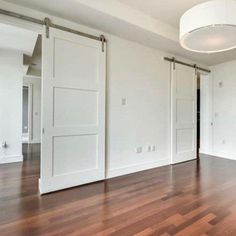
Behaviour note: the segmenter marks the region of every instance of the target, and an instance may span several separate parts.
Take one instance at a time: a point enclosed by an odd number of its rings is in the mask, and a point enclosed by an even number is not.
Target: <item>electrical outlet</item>
[[[7,142],[5,141],[3,142],[2,143],[2,148],[6,149],[8,146]]]
[[[152,147],[152,152],[155,152],[156,150],[156,146],[154,144]]]
[[[122,106],[126,106],[127,102],[126,98],[122,98],[121,102]]]
[[[218,87],[221,88],[224,86],[223,82],[219,82]]]
[[[138,154],[142,153],[142,147],[137,147],[136,152]]]
[[[147,151],[150,152],[152,151],[152,146],[149,145],[147,148]]]

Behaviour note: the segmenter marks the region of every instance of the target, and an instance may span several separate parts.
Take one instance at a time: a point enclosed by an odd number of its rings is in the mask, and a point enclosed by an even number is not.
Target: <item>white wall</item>
[[[31,132],[30,143],[40,143],[41,137],[41,78],[28,76],[29,77],[24,77],[23,81],[24,85],[31,85],[32,89],[32,107]]]
[[[22,96],[23,74],[23,55],[20,53],[9,51],[0,50],[0,145],[0,163],[12,162],[17,161],[22,161]],[[7,149],[2,148],[2,142],[6,141],[8,145]]]
[[[213,86],[213,124],[214,122],[212,137],[213,153],[214,155],[229,158],[236,160],[236,97],[236,61],[229,62],[217,65],[211,68],[212,72]]]
[[[203,94],[201,98],[204,106],[202,106],[203,110],[201,129],[201,153],[209,154],[214,156],[232,159],[236,160],[236,114],[236,78],[236,61],[232,61],[214,66],[210,68],[212,72],[208,78],[206,76],[203,80],[202,83],[208,94]],[[211,121],[214,125],[210,126]]]
[[[109,177],[154,167],[170,163],[169,147],[170,121],[170,64],[163,60],[163,53],[153,49],[142,46],[138,44],[115,37],[108,37],[108,77],[108,94],[107,141],[107,153],[108,175]],[[156,147],[156,151],[148,152],[148,145]],[[142,147],[142,153],[136,153],[137,147]],[[126,105],[122,105],[122,99],[126,99]]]

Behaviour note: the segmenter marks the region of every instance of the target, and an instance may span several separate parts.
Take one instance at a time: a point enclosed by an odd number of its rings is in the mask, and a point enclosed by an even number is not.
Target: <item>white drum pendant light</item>
[[[210,53],[226,51],[231,49],[236,48],[236,0],[214,0],[209,2],[203,3],[192,8],[185,13],[182,17],[180,21],[180,42],[183,47],[188,50],[196,52],[206,53]]]

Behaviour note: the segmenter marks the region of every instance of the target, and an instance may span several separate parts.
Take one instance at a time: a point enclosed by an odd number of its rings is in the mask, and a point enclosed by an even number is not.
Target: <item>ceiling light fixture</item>
[[[209,2],[203,3],[196,6],[187,11],[181,18],[180,23],[180,43],[182,46],[184,48],[191,51],[203,53],[212,53],[225,51],[230,50],[236,48],[236,0],[214,0]]]

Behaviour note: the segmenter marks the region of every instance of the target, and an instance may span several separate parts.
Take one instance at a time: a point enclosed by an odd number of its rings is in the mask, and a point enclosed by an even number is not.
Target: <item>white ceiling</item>
[[[148,15],[149,15],[155,18],[163,21],[175,27],[179,27],[179,20],[183,13],[192,7],[200,3],[206,2],[210,0],[145,0],[118,0],[121,2],[130,6],[131,7],[141,11]]]
[[[151,47],[162,50],[175,55],[193,60],[208,65],[212,65],[236,59],[236,49],[228,52],[213,54],[202,54],[190,52],[181,47],[178,40],[178,23],[181,16],[187,9],[199,3],[207,1],[201,0],[117,0],[39,0],[5,0],[5,2],[10,2],[60,17],[98,29],[127,39],[132,40]]]
[[[37,34],[27,30],[5,24],[0,24],[0,36],[1,34],[0,41],[0,49],[4,49],[13,50],[19,51],[26,55],[31,56],[33,52],[37,38]]]

